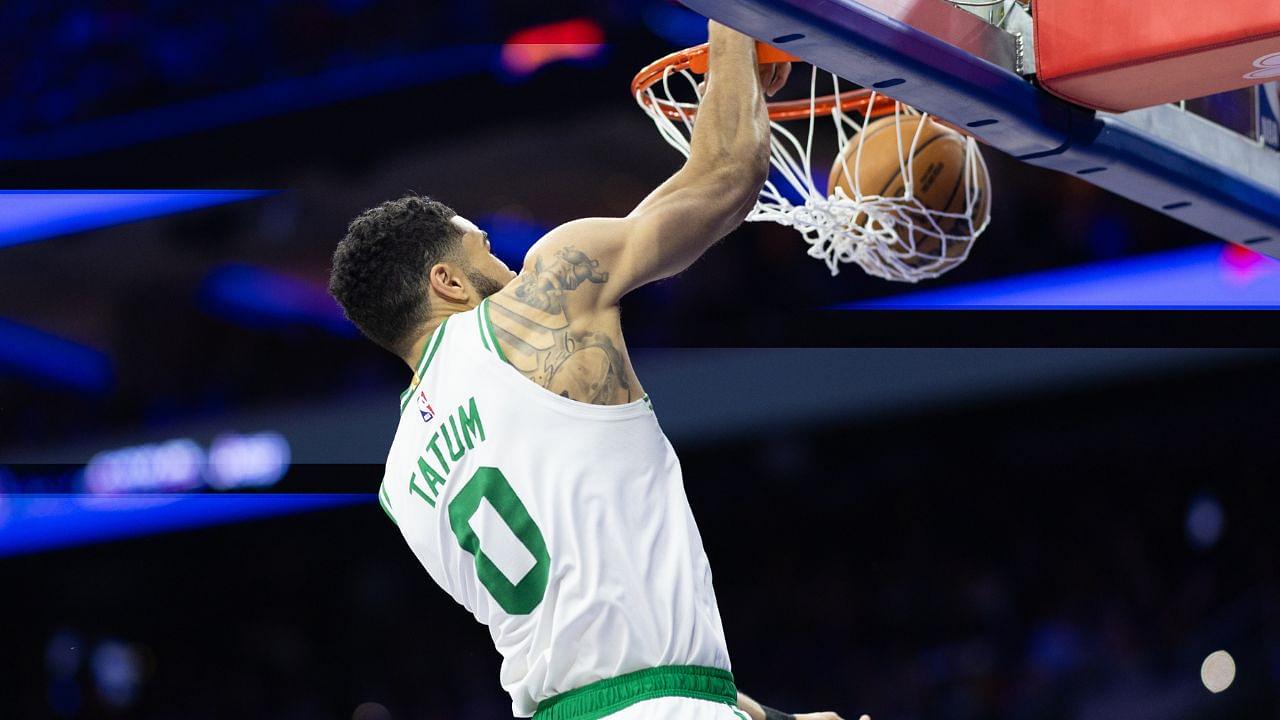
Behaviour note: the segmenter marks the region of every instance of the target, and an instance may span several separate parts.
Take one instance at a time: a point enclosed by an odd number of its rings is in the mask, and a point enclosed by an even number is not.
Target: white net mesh
[[[813,67],[805,142],[780,122],[772,122],[771,163],[773,170],[748,221],[770,221],[796,229],[809,245],[808,255],[823,261],[835,276],[843,263],[854,263],[871,275],[889,280],[911,282],[937,277],[965,261],[975,239],[987,228],[990,216],[990,195],[986,164],[975,141],[940,125],[909,107],[893,101],[892,117],[878,121],[892,124],[897,140],[897,181],[884,184],[874,193],[864,191],[864,139],[873,120],[871,112],[855,117],[841,109],[841,79],[831,76],[837,102],[826,120],[832,121],[838,146],[830,185],[815,180],[813,151],[820,120],[816,115],[819,69]],[[701,91],[693,72],[668,68],[661,79],[637,94],[637,101],[651,118],[664,139],[688,158],[690,139]],[[935,170],[913,160],[925,144],[920,138],[945,133],[963,146],[963,164],[952,196],[939,207],[927,207],[917,191],[922,187],[917,174]],[[689,100],[679,101],[672,91],[680,89]],[[868,108],[876,108],[878,97],[873,93]],[[668,117],[664,107],[678,117]]]

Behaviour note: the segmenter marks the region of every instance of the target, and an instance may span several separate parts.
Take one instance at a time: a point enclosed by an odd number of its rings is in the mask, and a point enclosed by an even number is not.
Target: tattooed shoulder
[[[533,272],[525,271],[518,277],[514,295],[521,302],[546,312],[559,312],[563,310],[564,294],[575,290],[585,282],[600,284],[607,281],[608,273],[599,270],[599,261],[591,258],[583,252],[567,246],[555,253],[551,261],[544,264],[542,255],[535,256]]]
[[[513,366],[532,380],[552,392],[582,402],[605,405],[626,403],[634,399],[630,370],[625,357],[609,334],[595,330],[575,331],[571,327],[569,295],[586,283],[599,284],[608,281],[609,273],[600,267],[600,262],[582,251],[567,245],[548,259],[535,257],[532,271],[527,269],[519,275],[511,292],[496,296],[490,301],[495,332],[509,351],[505,354]]]

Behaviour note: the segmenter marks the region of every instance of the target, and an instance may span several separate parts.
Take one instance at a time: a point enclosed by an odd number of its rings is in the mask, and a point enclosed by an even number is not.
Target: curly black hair
[[[411,194],[365,211],[350,223],[346,235],[334,252],[329,291],[343,308],[347,317],[373,342],[402,357],[407,354],[417,331],[428,318],[428,269],[436,263],[459,256],[463,232],[450,221],[457,214],[453,209],[431,198]]]

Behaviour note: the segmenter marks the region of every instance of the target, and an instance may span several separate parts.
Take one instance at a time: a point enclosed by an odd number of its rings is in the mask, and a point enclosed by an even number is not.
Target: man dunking
[[[694,131],[688,163],[623,219],[582,219],[557,228],[531,247],[518,276],[490,253],[487,234],[437,201],[412,196],[384,204],[357,217],[335,252],[330,290],[363,333],[410,364],[414,381],[401,397],[402,413],[379,493],[380,502],[430,576],[488,628],[503,659],[500,676],[517,716],[553,720],[678,718],[692,720],[790,718],[736,692],[705,551],[684,492],[680,466],[630,363],[620,328],[618,301],[639,286],[679,273],[743,221],[767,178],[770,134],[764,100],[786,81],[789,65],[758,66],[754,40],[712,22],[710,30],[711,74]],[[839,720],[833,712],[794,716],[806,720]]]

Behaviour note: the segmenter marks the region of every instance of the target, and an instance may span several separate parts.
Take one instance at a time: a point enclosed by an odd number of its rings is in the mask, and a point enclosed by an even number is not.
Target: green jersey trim
[[[487,296],[485,299],[480,301],[480,305],[476,310],[476,323],[480,329],[480,341],[488,351],[498,356],[500,360],[509,365],[506,352],[502,351],[502,346],[498,345],[498,336],[493,331],[493,320],[489,320],[489,300]]]
[[[490,317],[489,308],[489,297],[481,302],[479,313],[482,322],[481,333],[482,341],[484,341],[486,330],[489,340],[484,342],[487,350],[491,342],[494,351],[502,361],[509,364],[504,352],[497,340]]]
[[[488,298],[481,301],[480,305],[477,309],[476,315],[478,330],[483,346],[486,351],[492,351],[486,332],[484,314],[484,305]]]
[[[412,397],[413,391],[421,381],[427,368],[442,343],[448,319],[447,317],[436,329],[424,347],[422,357],[418,363],[413,382],[401,395],[401,415],[405,411]]]
[[[438,327],[427,344],[429,348],[424,348],[424,356],[417,367],[416,374],[419,380],[422,378],[431,361],[441,345],[449,318],[445,318]]]
[[[385,488],[385,484],[381,484],[379,490],[378,497],[380,506],[389,519],[398,527],[398,523],[392,513],[389,495]]]
[[[667,666],[641,670],[595,682],[545,700],[538,705],[533,720],[598,720],[641,701],[663,697],[685,697],[721,703],[737,707],[737,690],[730,672],[722,669],[699,666]]]

